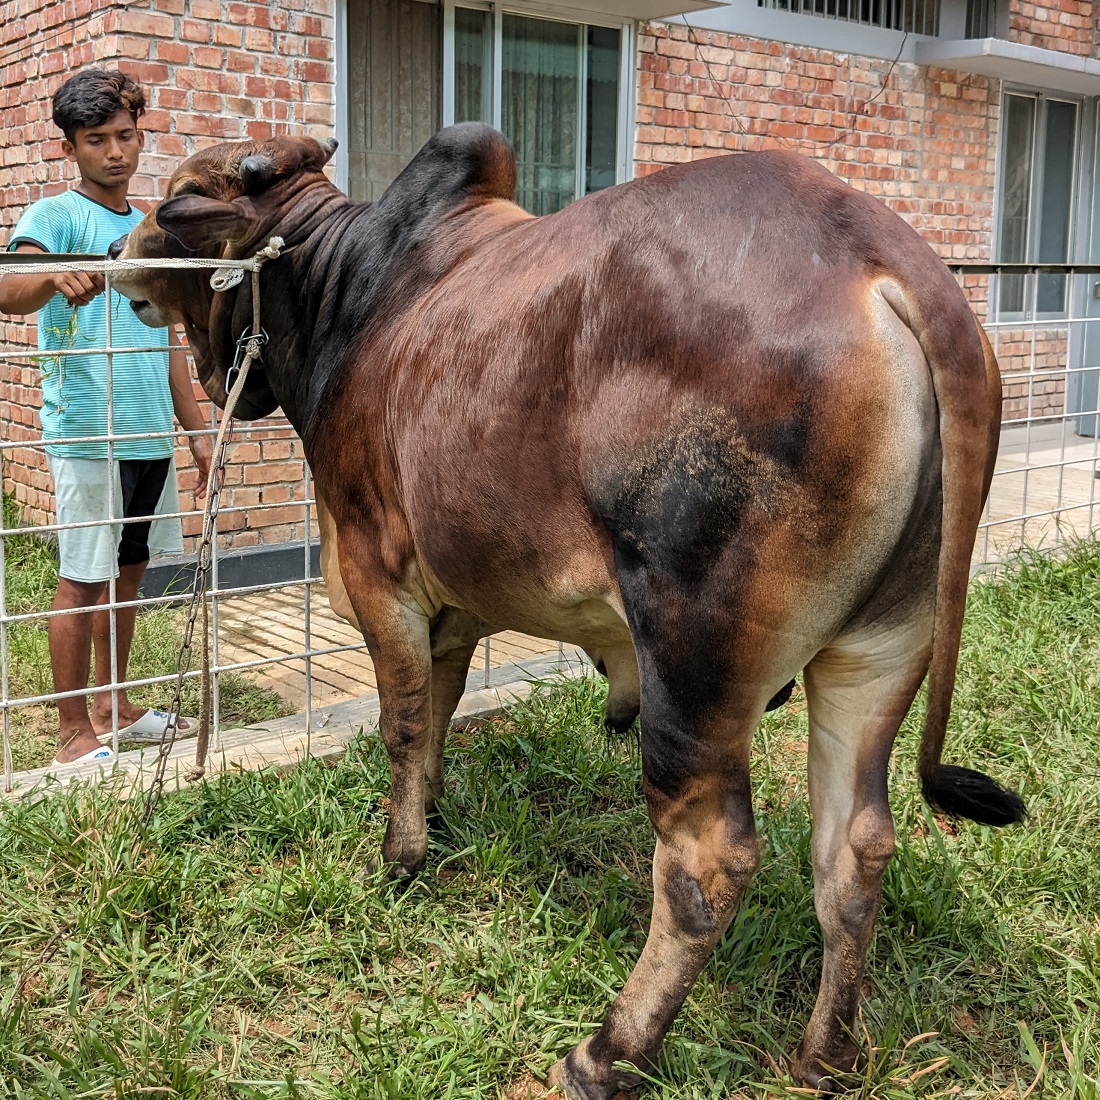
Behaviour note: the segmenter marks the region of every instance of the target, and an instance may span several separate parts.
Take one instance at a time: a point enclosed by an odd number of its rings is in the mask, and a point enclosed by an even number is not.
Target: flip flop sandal
[[[148,709],[137,721],[118,730],[119,741],[132,741],[148,743],[159,743],[169,719],[169,713],[158,709]],[[187,728],[176,728],[176,739],[194,737],[197,733],[199,724],[198,719],[184,715],[178,720],[189,723]],[[111,741],[111,732],[98,735],[100,742]]]
[[[116,754],[108,746],[101,746],[98,748],[90,751],[71,761],[61,761],[55,757],[51,767],[63,767],[74,764],[95,763],[106,764],[116,759]]]

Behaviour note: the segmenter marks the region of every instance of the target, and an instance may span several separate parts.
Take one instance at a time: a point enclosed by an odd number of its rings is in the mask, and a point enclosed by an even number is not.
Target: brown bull
[[[760,861],[749,787],[750,738],[769,700],[803,669],[809,706],[809,767],[816,907],[826,944],[819,999],[791,1065],[800,1082],[830,1086],[829,1068],[853,1066],[852,1028],[884,870],[896,845],[887,795],[887,760],[899,726],[927,672],[930,679],[919,771],[927,799],[948,812],[999,825],[1022,817],[1020,799],[977,772],[941,765],[973,541],[997,446],[1001,382],[989,345],[947,269],[900,218],[807,159],[775,152],[706,159],[595,194],[554,215],[534,219],[515,205],[512,149],[496,131],[471,123],[437,134],[375,205],[352,203],[321,172],[332,148],[304,137],[211,148],[191,158],[173,175],[166,200],[130,236],[122,257],[248,257],[277,233],[288,251],[262,269],[262,317],[271,339],[236,411],[248,419],[282,408],[300,435],[338,538],[339,575],[376,667],[393,790],[382,854],[398,874],[414,874],[426,861],[426,809],[441,789],[443,743],[479,636],[506,627],[582,645],[610,677],[609,721],[624,726],[640,711],[645,794],[656,836],[653,919],[644,952],[600,1029],[554,1066],[550,1079],[572,1098],[607,1100],[627,1078],[614,1063],[652,1067],[662,1040]],[[184,323],[206,392],[221,404],[235,342],[251,322],[251,285],[214,294],[203,271],[132,273],[117,282],[147,324]]]

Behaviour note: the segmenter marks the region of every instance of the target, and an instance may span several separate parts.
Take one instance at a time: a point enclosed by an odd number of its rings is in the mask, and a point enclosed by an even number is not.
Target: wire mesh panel
[[[299,441],[286,419],[235,424],[218,509],[207,599],[211,620],[211,662],[214,730],[253,728],[260,737],[269,721],[299,714],[307,732],[326,723],[328,708],[376,690],[373,667],[360,633],[331,609],[319,568],[319,536],[310,473]],[[123,691],[139,706],[167,707],[176,679],[176,660],[193,579],[193,560],[201,524],[200,506],[185,491],[180,509],[159,514],[182,521],[187,553],[166,563],[153,560],[141,599],[122,599],[112,579],[97,610],[107,625],[110,673],[74,691],[54,690],[49,633],[64,618],[88,613],[86,609],[51,607],[57,579],[56,543],[59,532],[123,527],[142,520],[119,518],[116,500],[102,519],[60,524],[50,512],[52,501],[44,485],[46,444],[26,408],[44,365],[37,347],[0,346],[4,384],[20,401],[5,405],[0,446],[7,489],[20,490],[22,505],[6,493],[0,540],[0,710],[3,723],[4,790],[11,792],[17,772],[49,763],[57,747],[57,702],[77,697],[111,697],[111,721],[100,738],[118,752],[148,737],[131,739],[117,709]],[[486,639],[471,675],[471,686],[500,682],[517,663],[560,652],[558,644],[509,634]],[[121,438],[113,430],[112,364],[119,355],[137,352],[164,354],[164,347],[109,347],[73,347],[50,356],[61,365],[78,355],[105,354],[109,396],[107,429],[101,434],[50,439],[50,444],[101,443],[110,455]],[[108,281],[116,263],[70,257],[51,263],[39,256],[13,264],[0,257],[0,271],[33,274],[76,269],[105,272]],[[126,676],[117,659],[119,612],[140,608]],[[210,426],[201,432],[128,432],[126,441],[171,437],[180,455],[187,437],[215,434],[217,412],[210,406]],[[183,715],[197,716],[199,667],[186,672]],[[192,260],[142,262],[143,267],[227,267],[222,262]],[[180,470],[182,491],[193,471]]]
[[[212,622],[212,674],[215,730],[264,729],[266,723],[292,713],[301,716],[307,732],[325,725],[331,707],[376,689],[373,667],[358,631],[332,611],[319,570],[317,521],[310,474],[299,442],[285,419],[236,425],[220,502],[207,598]],[[1004,377],[1004,420],[998,461],[974,556],[975,568],[999,562],[1024,543],[1055,550],[1064,540],[1095,533],[1100,525],[1100,406],[1100,268],[1008,265],[953,268],[990,337]],[[22,510],[6,497],[0,540],[0,694],[5,791],[12,791],[17,772],[48,762],[56,749],[58,700],[80,696],[112,698],[105,740],[117,749],[129,746],[117,709],[123,690],[141,705],[164,706],[170,697],[193,570],[188,555],[156,569],[160,578],[139,600],[122,599],[112,583],[98,609],[106,616],[111,671],[86,688],[56,692],[50,662],[49,630],[58,621],[85,610],[50,606],[58,574],[52,544],[59,532],[138,522],[119,518],[61,525],[48,513],[47,490],[24,491]],[[25,408],[10,405],[3,419],[0,446],[7,486],[44,485],[43,442]],[[569,661],[572,648],[507,633],[485,641],[471,674],[470,687],[488,685],[499,670],[543,656]],[[5,384],[25,402],[42,364],[36,348],[0,347]],[[126,677],[115,654],[120,610],[141,607]],[[186,497],[177,512],[191,552],[201,524],[194,503]],[[198,668],[186,673],[185,715],[197,715]],[[110,273],[110,264],[70,261],[20,270],[97,269]],[[108,360],[134,348],[72,349],[57,356],[107,352]],[[158,261],[142,266],[216,266],[206,261]],[[120,437],[109,431],[79,438],[115,445]],[[201,433],[170,432],[177,447],[189,435],[215,433],[212,408],[210,426]]]

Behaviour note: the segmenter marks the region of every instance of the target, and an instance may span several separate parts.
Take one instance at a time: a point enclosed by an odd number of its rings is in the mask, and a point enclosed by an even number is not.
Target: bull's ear
[[[241,208],[233,204],[199,195],[184,195],[163,201],[155,210],[156,222],[164,231],[178,239],[188,251],[198,251],[214,244],[233,240],[243,235],[249,219]]]

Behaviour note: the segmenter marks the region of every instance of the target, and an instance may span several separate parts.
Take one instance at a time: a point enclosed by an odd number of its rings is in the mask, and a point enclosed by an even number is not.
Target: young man
[[[48,462],[55,485],[57,520],[62,524],[98,521],[97,525],[59,531],[60,577],[52,609],[89,608],[106,602],[113,574],[116,602],[135,601],[151,553],[182,552],[180,519],[152,519],[155,515],[179,511],[173,456],[173,412],[185,431],[202,430],[207,426],[195,399],[184,351],[168,352],[169,333],[144,327],[120,295],[105,295],[102,274],[71,272],[49,275],[8,275],[0,279],[0,312],[17,315],[37,312],[43,393],[41,420]],[[63,133],[62,151],[77,167],[80,179],[69,191],[35,202],[18,221],[8,251],[106,254],[109,245],[136,225],[144,215],[128,203],[128,188],[145,141],[137,125],[146,105],[143,88],[121,72],[90,68],[70,78],[53,97],[53,120]],[[51,617],[49,640],[55,692],[86,690],[93,637],[96,685],[111,684],[110,624],[107,611]],[[113,752],[98,740],[113,727],[111,692],[93,694],[90,716],[85,695],[58,700],[60,748],[55,762],[109,760]],[[133,704],[123,689],[117,691],[119,734],[148,740],[159,735],[168,716]],[[117,682],[124,682],[137,611],[133,606],[116,611]],[[49,356],[53,353],[106,347],[108,309],[113,347],[149,348],[162,343],[165,350],[111,355],[111,416],[108,412],[108,360],[103,353]],[[198,470],[197,492],[204,492],[212,447],[208,436],[187,439]],[[113,479],[114,518],[151,517],[142,523],[108,523],[109,482]],[[111,433],[113,469],[108,470],[108,444],[100,438]]]

